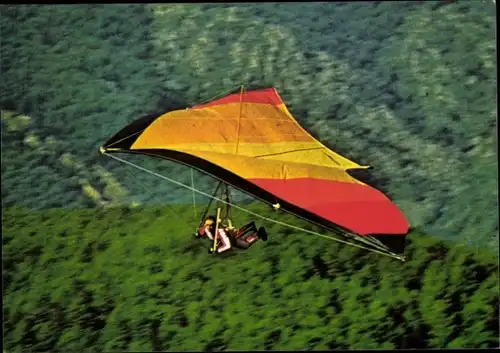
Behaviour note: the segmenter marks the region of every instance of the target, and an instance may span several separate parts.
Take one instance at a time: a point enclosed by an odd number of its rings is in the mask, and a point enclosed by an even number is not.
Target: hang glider
[[[388,197],[378,190],[356,179],[347,173],[348,170],[370,168],[358,164],[332,151],[308,133],[291,115],[276,89],[272,88],[247,91],[241,90],[204,104],[144,117],[129,124],[106,142],[100,149],[102,154],[121,153],[132,153],[158,157],[178,162],[203,172],[283,211],[288,212],[331,231],[402,259],[405,237],[409,231],[409,224],[404,215]]]

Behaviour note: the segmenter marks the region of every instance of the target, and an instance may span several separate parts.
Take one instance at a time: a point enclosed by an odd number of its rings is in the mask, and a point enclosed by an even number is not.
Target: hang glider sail
[[[405,238],[409,230],[409,223],[397,206],[383,193],[349,175],[346,170],[370,168],[358,164],[332,151],[310,135],[291,115],[275,88],[247,91],[242,90],[204,104],[156,115],[149,115],[132,123],[121,130],[101,147],[101,153],[134,153],[165,158],[195,168],[278,208],[335,232],[393,254],[402,254]]]

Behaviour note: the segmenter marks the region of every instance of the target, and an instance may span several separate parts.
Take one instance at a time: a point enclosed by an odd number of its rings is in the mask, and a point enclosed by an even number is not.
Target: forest
[[[489,1],[416,1],[384,2],[325,3],[42,5],[2,5],[0,9],[1,171],[4,301],[4,345],[8,351],[125,350],[355,349],[364,348],[477,348],[498,346],[498,209],[496,75],[496,3]],[[358,163],[375,167],[359,178],[387,194],[404,212],[414,229],[409,236],[406,264],[268,224],[271,241],[223,260],[207,257],[206,249],[191,238],[194,219],[189,191],[99,155],[99,146],[119,129],[146,114],[191,106],[222,95],[240,86],[276,87],[293,116],[312,134],[331,149]],[[128,155],[126,160],[189,184],[191,169],[170,162]],[[195,171],[196,188],[210,193],[215,184],[211,178]],[[239,193],[236,200],[265,213],[264,206]],[[309,227],[283,214],[272,214],[278,220]],[[205,197],[196,198],[196,208],[209,201]]]
[[[409,259],[406,263],[334,242],[288,230],[269,222],[256,221],[267,228],[269,241],[257,243],[249,249],[209,256],[206,251],[211,243],[193,238],[191,216],[178,220],[178,214],[190,214],[191,206],[142,206],[134,208],[114,207],[97,212],[93,209],[33,211],[18,206],[4,211],[4,346],[8,352],[35,351],[152,351],[291,350],[441,348],[498,348],[498,255],[487,250],[476,252],[463,245],[453,245],[415,231],[410,235],[407,253]],[[267,215],[272,211],[254,203],[248,209]],[[234,222],[242,224],[252,218],[239,213]],[[308,228],[289,217],[288,222]]]

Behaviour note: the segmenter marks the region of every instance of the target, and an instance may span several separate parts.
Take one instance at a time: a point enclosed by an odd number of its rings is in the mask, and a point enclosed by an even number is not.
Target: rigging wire
[[[158,194],[156,193],[152,193],[152,191],[143,183],[139,180],[140,179],[133,174],[130,170],[126,169],[125,170],[132,178],[134,180],[150,194],[152,194],[158,196]],[[172,213],[168,211],[166,212],[168,213],[165,214],[169,215]],[[152,199],[153,200],[157,199],[156,198],[156,197]],[[168,210],[168,207],[167,209]]]
[[[236,91],[236,89],[241,87],[241,85],[237,85],[239,86],[235,86],[230,89],[223,92],[222,93],[207,99],[199,103],[191,103],[191,106],[200,105],[202,105],[206,103],[214,100],[225,96]]]
[[[193,190],[192,194],[193,202],[193,211],[195,220],[197,220],[198,216],[197,217],[196,202],[196,196],[194,184],[194,172],[193,168],[190,168],[191,186]]]
[[[239,154],[238,153],[238,149],[240,137],[240,128],[241,122],[240,124],[241,118],[243,105],[243,101],[244,87],[245,86],[241,85],[240,94],[240,102],[239,113],[237,129],[237,133],[236,148],[235,155]]]
[[[133,163],[113,155],[104,153],[109,157],[123,163],[170,182],[193,191],[207,197],[220,202],[244,212],[272,223],[279,224],[279,225],[314,235],[327,239],[336,241],[359,248],[403,261],[405,261],[404,255],[402,256],[390,253],[385,253],[376,249],[371,249],[362,245],[345,241],[340,239],[296,226],[264,216],[242,207],[224,200],[216,196],[211,196],[211,195],[163,175],[149,170]]]

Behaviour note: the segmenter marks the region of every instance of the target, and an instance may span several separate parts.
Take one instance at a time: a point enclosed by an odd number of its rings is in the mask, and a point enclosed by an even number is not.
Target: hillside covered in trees
[[[331,148],[360,163],[375,166],[367,180],[383,190],[401,206],[411,222],[443,237],[454,237],[473,245],[495,245],[498,233],[496,155],[496,103],[495,8],[493,3],[477,2],[393,2],[353,3],[198,5],[140,5],[2,6],[1,13],[2,127],[2,202],[4,207],[16,204],[37,208],[90,206],[108,202],[143,203],[188,200],[189,195],[153,177],[131,175],[130,169],[98,156],[97,149],[109,136],[128,123],[145,114],[201,102],[222,94],[242,84],[277,87],[292,113],[302,124]],[[136,162],[162,173],[174,174],[184,181],[188,180],[189,170],[143,158]],[[31,118],[23,126],[12,129],[8,118],[12,112]]]
[[[1,5],[0,17],[2,228],[4,252],[5,344],[8,352],[26,350],[188,350],[493,347],[498,345],[498,260],[498,213],[495,4],[487,1],[394,2],[336,3],[37,5]],[[192,201],[191,192],[97,154],[99,146],[114,133],[140,116],[205,102],[240,86],[276,87],[290,111],[305,128],[333,150],[361,164],[375,167],[359,178],[384,191],[403,211],[417,230],[409,234],[408,263],[386,259],[268,224],[272,240],[221,261],[207,256],[205,247],[189,238],[196,220],[191,207],[178,206]],[[127,156],[127,160],[190,185],[190,168],[145,157]],[[195,187],[210,194],[215,182],[195,171]],[[297,220],[275,213],[273,217],[295,224]],[[250,198],[238,194],[237,201],[252,202]],[[197,206],[209,200],[198,196]]]
[[[205,253],[210,244],[191,236],[192,223],[178,219],[177,214],[187,214],[192,207],[173,206],[168,209],[164,207],[112,208],[98,212],[93,209],[36,211],[10,207],[4,214],[4,347],[10,352],[33,351],[174,351],[247,350],[443,348],[485,348],[498,346],[498,271],[496,254],[488,251],[475,252],[462,245],[451,245],[415,232],[411,234],[406,263],[294,231],[286,231],[271,223],[259,223],[267,228],[270,237],[267,242],[259,242],[247,251],[240,250],[214,257]],[[252,204],[249,209],[268,216],[274,211]],[[240,213],[234,220],[240,224],[249,220],[248,216]],[[289,217],[286,222],[302,227],[306,225]]]

